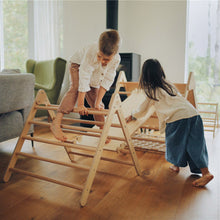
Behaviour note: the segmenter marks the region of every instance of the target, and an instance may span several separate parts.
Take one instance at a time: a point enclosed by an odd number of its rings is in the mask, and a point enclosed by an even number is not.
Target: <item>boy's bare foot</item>
[[[194,181],[193,181],[192,185],[193,183],[193,186],[198,187],[203,187],[204,186],[214,178],[214,176],[210,173],[208,173],[204,175],[200,178]]]
[[[168,168],[173,172],[174,172],[178,173],[180,169],[179,168],[178,166],[172,165]]]
[[[55,137],[57,139],[61,141],[66,141],[67,139],[67,138],[62,131],[60,125],[57,124],[53,122],[52,123],[50,126],[50,129]]]

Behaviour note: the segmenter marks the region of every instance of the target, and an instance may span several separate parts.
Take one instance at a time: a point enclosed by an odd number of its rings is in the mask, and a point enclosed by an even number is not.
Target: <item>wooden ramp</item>
[[[161,152],[165,152],[165,137],[159,133],[159,121],[155,111],[154,107],[149,109],[149,110],[146,116],[146,120],[140,123],[136,122],[130,122],[133,124],[129,125],[130,133],[134,135],[132,137],[133,141],[133,144],[136,149],[149,150],[155,150]],[[138,82],[127,82],[124,72],[120,72],[120,74],[117,81],[115,93],[126,95],[128,96],[128,105],[126,99],[123,103],[123,110],[130,109],[129,104],[129,98],[134,105],[132,106],[139,106],[136,102],[135,97],[141,97],[141,94],[131,97],[130,96],[134,91],[134,90],[138,88]],[[176,83],[174,84],[183,97],[184,97],[197,109],[197,105],[195,95],[195,81],[194,76],[192,72],[190,72],[187,83]],[[132,132],[136,131],[140,127],[142,132],[140,132],[135,136]],[[125,91],[119,91],[123,87]],[[123,113],[127,116],[126,112]]]
[[[131,137],[133,145],[137,150],[150,151],[160,153],[165,153],[165,138],[163,133],[162,135],[158,132],[159,128],[159,123],[158,118],[155,112],[155,107],[151,106],[148,110],[147,114],[142,118],[135,121],[131,121],[128,125],[129,132],[132,136]],[[123,106],[122,111],[126,117],[130,115],[132,110],[133,110],[143,102],[146,100],[146,95],[138,89],[138,82],[127,82],[125,74],[123,71],[121,71],[118,78],[116,85],[115,93],[121,95],[127,95],[128,98],[124,100],[122,104]],[[127,149],[127,143],[118,143],[116,150],[123,153],[127,152],[123,149]]]
[[[105,160],[111,162],[132,166],[136,169],[137,175],[141,175],[141,172],[135,150],[133,146],[131,137],[135,130],[142,125],[154,110],[150,109],[149,114],[142,119],[126,124],[125,117],[129,115],[134,106],[145,100],[140,94],[135,93],[131,95],[123,102],[121,100],[119,95],[116,91],[112,96],[109,106],[109,110],[97,110],[89,108],[89,114],[100,114],[105,115],[105,123],[75,119],[70,119],[66,118],[62,121],[67,121],[73,123],[85,123],[99,125],[104,125],[103,129],[98,129],[88,128],[65,124],[61,125],[63,132],[69,132],[81,136],[98,137],[97,147],[81,144],[76,140],[63,142],[56,140],[52,140],[35,136],[33,137],[27,134],[31,125],[50,126],[50,122],[39,121],[35,119],[36,112],[40,110],[47,110],[52,120],[55,116],[55,112],[59,106],[50,104],[46,94],[43,90],[40,90],[36,97],[22,132],[19,138],[8,166],[3,179],[7,183],[13,173],[18,173],[72,188],[82,191],[81,199],[80,202],[81,206],[85,206],[87,202],[100,160]],[[88,170],[88,175],[86,181],[83,185],[69,183],[44,176],[17,168],[16,165],[19,155],[20,156],[64,166]],[[72,161],[75,159],[71,156],[74,154],[93,158],[91,166],[86,166],[81,164],[65,162],[38,156],[36,155],[22,152],[22,148],[25,140],[31,140],[37,142],[41,142],[53,145],[64,147],[69,156],[70,160]],[[122,141],[127,144],[131,157],[131,162],[103,157],[102,155],[107,137],[117,141]],[[78,112],[76,107],[72,112]],[[119,81],[123,81],[121,77]],[[117,132],[113,131],[117,128]]]

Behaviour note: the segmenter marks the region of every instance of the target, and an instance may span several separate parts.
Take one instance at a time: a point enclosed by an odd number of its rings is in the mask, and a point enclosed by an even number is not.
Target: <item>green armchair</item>
[[[39,89],[43,89],[46,93],[48,97],[51,104],[57,104],[57,102],[60,92],[65,72],[66,64],[66,60],[65,60],[61,58],[57,58],[53,60],[40,61],[36,61],[31,59],[27,60],[26,65],[26,69],[28,73],[33,73],[35,76],[35,97]],[[36,116],[39,117],[48,115],[46,111],[38,111]]]

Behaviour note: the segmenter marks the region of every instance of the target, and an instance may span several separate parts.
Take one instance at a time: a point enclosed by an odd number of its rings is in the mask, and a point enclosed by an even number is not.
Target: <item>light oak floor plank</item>
[[[208,184],[205,188],[196,188],[191,185],[193,180],[199,176],[191,175],[188,167],[181,169],[179,174],[175,174],[169,171],[169,164],[165,159],[163,154],[159,154],[146,152],[137,152],[137,156],[144,176],[137,176],[136,172],[134,167],[103,161],[100,162],[92,187],[92,191],[89,195],[87,205],[81,209],[79,202],[81,197],[81,192],[77,190],[14,173],[8,183],[3,183],[2,179],[8,164],[17,140],[17,138],[4,142],[0,143],[0,219],[8,220],[19,219],[77,219],[94,220],[98,219],[127,220],[131,219],[144,220],[148,219],[153,220],[220,220],[220,132],[218,133],[213,141],[211,133],[207,133],[206,137],[209,155],[210,165],[210,170],[215,176],[214,180]],[[19,157],[16,167],[67,182],[82,184],[86,181],[88,171],[58,165],[22,157]],[[64,148],[41,143],[34,143],[36,147],[32,148],[30,141],[25,141],[22,151],[28,153],[32,153],[36,155],[58,160],[69,162],[69,159]],[[48,128],[41,128],[37,125],[34,130],[40,137],[53,138]],[[124,155],[106,151],[103,156],[108,156],[117,159],[121,159],[127,161],[131,161],[130,155]],[[74,156],[77,163],[88,165],[92,164],[92,159],[79,156]]]

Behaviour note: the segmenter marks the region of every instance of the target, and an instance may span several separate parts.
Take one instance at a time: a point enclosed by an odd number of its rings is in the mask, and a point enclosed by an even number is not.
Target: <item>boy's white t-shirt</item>
[[[101,86],[107,90],[109,90],[109,89],[113,82],[116,75],[116,70],[121,60],[120,55],[117,53],[109,63],[104,68],[101,64],[97,59],[97,54],[99,51],[98,44],[94,43],[78,51],[70,58],[70,62],[72,63],[76,63],[80,65],[79,70],[79,86],[78,91],[82,92],[86,92],[90,90],[90,86],[95,88],[99,88]]]
[[[133,111],[132,115],[136,118],[140,118],[146,114],[151,106],[153,105],[155,107],[155,111],[158,117],[159,121],[159,128],[161,133],[165,132],[166,123],[170,123],[181,119],[189,118],[195,116],[199,114],[198,112],[188,100],[187,100],[178,92],[176,96],[171,96],[164,90],[160,88],[156,91],[156,96],[159,101],[157,101],[150,99],[146,96],[146,101],[145,101],[139,106],[137,110]]]

